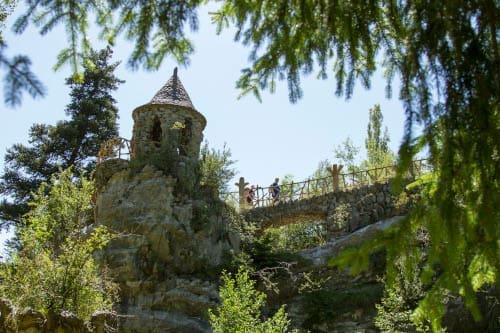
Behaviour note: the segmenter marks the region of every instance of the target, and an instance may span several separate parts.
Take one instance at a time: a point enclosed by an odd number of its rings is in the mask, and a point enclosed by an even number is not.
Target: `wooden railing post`
[[[245,207],[246,203],[246,195],[248,195],[246,187],[250,184],[249,183],[245,181],[244,177],[240,177],[239,182],[234,184],[238,187],[239,197],[239,207],[241,208]]]
[[[331,168],[329,170],[332,177],[332,185],[333,191],[338,190],[339,188],[339,183],[340,173],[343,167],[343,165],[341,165],[333,164]]]

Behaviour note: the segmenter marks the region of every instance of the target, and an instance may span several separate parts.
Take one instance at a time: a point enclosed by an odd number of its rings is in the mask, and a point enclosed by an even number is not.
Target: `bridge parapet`
[[[243,211],[243,215],[247,221],[254,223],[262,230],[267,228],[299,223],[318,221],[324,223],[330,234],[340,234],[354,231],[365,226],[383,219],[406,214],[411,202],[418,197],[418,189],[405,190],[403,194],[396,194],[392,192],[390,183],[378,183],[360,187],[327,193],[300,200],[283,202],[276,206],[259,207]]]
[[[326,195],[326,194],[338,191],[347,191],[374,185],[379,184],[387,184],[396,176],[396,165],[392,165],[346,173],[341,173],[343,166],[334,164],[328,169],[330,176],[316,179],[308,179],[301,182],[294,182],[280,185],[279,201],[272,197],[273,186],[269,186],[265,187],[257,186],[253,188],[248,187],[249,183],[245,181],[244,177],[240,178],[238,183],[234,184],[238,187],[238,192],[230,192],[223,195],[228,198],[240,208],[247,209],[267,207],[275,207],[284,204]],[[411,181],[429,172],[431,168],[426,159],[412,161],[409,169],[403,176]]]

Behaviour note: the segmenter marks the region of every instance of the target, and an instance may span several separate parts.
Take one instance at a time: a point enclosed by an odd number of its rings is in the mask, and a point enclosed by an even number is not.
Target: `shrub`
[[[262,320],[261,308],[265,305],[266,295],[262,292],[256,290],[254,281],[250,279],[248,269],[240,267],[237,273],[234,277],[230,274],[223,272],[222,278],[223,284],[220,289],[220,296],[222,300],[222,304],[213,311],[209,310],[210,323],[214,333],[244,332],[247,333],[281,333],[289,331],[290,321],[283,305],[277,312],[271,317],[266,320]]]
[[[19,308],[31,308],[43,313],[69,311],[82,319],[87,320],[93,312],[100,310],[109,310],[117,299],[117,289],[103,271],[99,270],[92,256],[93,252],[103,247],[112,237],[104,227],[89,229],[87,224],[93,215],[93,208],[91,197],[93,190],[92,184],[84,178],[77,184],[73,183],[71,171],[67,170],[60,174],[58,178],[52,177],[49,194],[45,195],[47,184],[42,185],[31,204],[32,208],[24,220],[24,225],[19,231],[19,249],[9,257],[7,263],[0,268],[0,294],[8,298]]]

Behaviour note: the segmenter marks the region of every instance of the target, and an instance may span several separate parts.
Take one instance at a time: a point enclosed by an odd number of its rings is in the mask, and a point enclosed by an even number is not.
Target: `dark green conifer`
[[[111,94],[123,82],[114,76],[114,71],[118,63],[110,63],[112,52],[109,48],[98,52],[93,52],[84,64],[83,81],[78,81],[70,77],[66,82],[71,88],[71,101],[66,108],[66,114],[71,118],[60,121],[55,125],[35,124],[30,129],[28,145],[16,144],[9,148],[5,157],[5,169],[0,178],[0,193],[3,197],[0,207],[0,215],[1,223],[19,222],[22,215],[28,211],[27,203],[31,197],[31,193],[36,191],[43,182],[48,182],[51,176],[57,172],[60,168],[65,169],[72,166],[75,177],[82,175],[88,175],[94,170],[96,158],[101,144],[107,140],[118,136],[118,110],[115,105],[115,101]]]

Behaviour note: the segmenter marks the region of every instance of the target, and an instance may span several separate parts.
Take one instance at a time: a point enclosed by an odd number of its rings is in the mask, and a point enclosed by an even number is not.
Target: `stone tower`
[[[189,167],[197,166],[202,134],[207,121],[194,107],[175,71],[173,75],[148,104],[136,108],[133,112],[134,125],[130,161],[120,158],[120,153],[101,160],[96,169],[96,224],[105,226],[117,235],[98,256],[100,261],[109,267],[120,290],[120,302],[115,309],[122,315],[119,331],[125,333],[151,333],[155,332],[200,333],[211,332],[207,317],[207,309],[218,304],[217,283],[208,272],[217,271],[222,263],[222,259],[229,251],[238,249],[238,239],[228,227],[229,222],[224,214],[219,213],[224,204],[213,197],[208,197],[189,173]],[[189,183],[192,190],[184,191],[185,183]],[[174,167],[164,167],[173,163]]]
[[[153,153],[162,151],[162,149],[171,150],[180,157],[192,159],[197,159],[199,154],[201,142],[203,138],[202,132],[206,125],[206,120],[204,116],[195,109],[177,74],[177,67],[172,76],[160,90],[156,94],[149,103],[136,108],[132,113],[134,124],[132,143],[132,159],[145,157]]]

